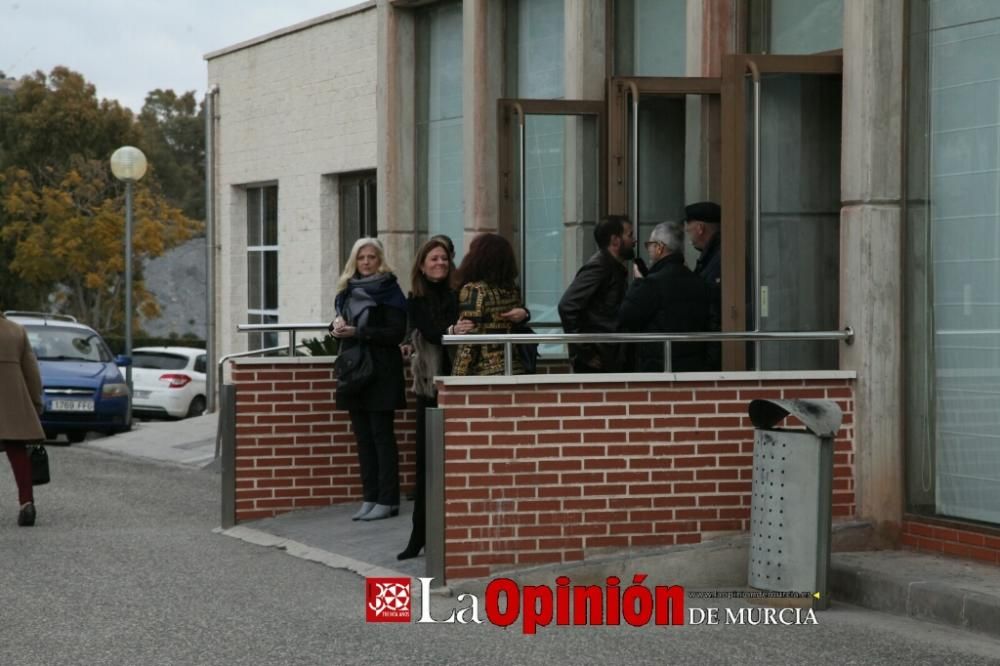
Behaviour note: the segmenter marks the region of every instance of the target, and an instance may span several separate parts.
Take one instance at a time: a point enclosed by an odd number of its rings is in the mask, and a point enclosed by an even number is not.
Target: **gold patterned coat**
[[[522,306],[519,292],[515,289],[507,289],[494,287],[483,282],[471,282],[462,287],[459,296],[459,319],[465,318],[474,322],[476,326],[470,334],[509,334],[515,325],[499,316],[503,313]],[[459,345],[451,374],[458,376],[478,375],[483,376],[504,374],[504,345]],[[524,374],[524,368],[517,353],[513,353],[513,374]]]

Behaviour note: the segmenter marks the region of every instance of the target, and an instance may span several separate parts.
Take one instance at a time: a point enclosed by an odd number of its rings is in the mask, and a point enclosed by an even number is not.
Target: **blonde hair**
[[[372,246],[375,250],[380,262],[377,273],[381,274],[394,272],[392,268],[388,263],[385,257],[384,249],[381,243],[378,239],[370,237],[362,237],[355,242],[352,248],[350,255],[338,280],[336,292],[338,293],[345,290],[350,279],[354,278],[357,272],[357,256],[363,247]]]

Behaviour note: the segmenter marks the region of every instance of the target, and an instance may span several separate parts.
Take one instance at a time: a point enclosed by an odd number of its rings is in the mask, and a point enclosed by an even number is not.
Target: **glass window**
[[[565,179],[572,171],[566,160],[567,137],[577,135],[573,128],[577,120],[554,116],[530,116],[525,123],[525,217],[523,221],[525,240],[525,256],[520,258],[525,279],[523,287],[527,306],[536,322],[558,322],[557,305],[565,287],[563,238],[566,232],[565,195]],[[534,99],[559,99],[565,96],[564,0],[510,0],[507,5],[506,61],[507,97]],[[520,249],[520,227],[516,232],[515,247]]]
[[[278,317],[278,186],[247,188],[246,194],[247,206],[248,323],[277,323]],[[277,333],[249,334],[250,350],[277,345]]]
[[[377,237],[377,195],[375,170],[356,174],[344,174],[339,177],[340,222],[340,265],[345,266],[354,243],[361,237]]]
[[[615,0],[614,5],[615,37],[615,58],[614,73],[619,76],[686,76],[687,0]]]
[[[980,2],[958,3],[921,1],[910,2],[909,159],[907,237],[908,330],[914,333],[907,342],[908,398],[908,503],[911,510],[1000,524],[1000,444],[1000,299],[996,298],[1000,275],[1000,85],[1000,4]]]
[[[34,326],[26,323],[25,327],[30,344],[38,360],[43,361],[78,361],[109,362],[113,358],[100,336],[96,333],[87,329],[67,328],[48,326]]]
[[[178,370],[186,368],[188,361],[188,357],[181,355],[157,352],[134,352],[132,357],[134,369],[135,368]]]
[[[750,20],[749,51],[754,53],[791,54],[812,54],[841,49],[843,45],[843,14],[844,0],[753,0],[750,9]]]
[[[460,254],[464,228],[462,84],[462,10],[460,2],[446,2],[422,9],[418,15],[416,39],[417,63],[417,91],[416,122],[418,166],[417,170],[418,230],[423,235],[445,234],[452,238]]]

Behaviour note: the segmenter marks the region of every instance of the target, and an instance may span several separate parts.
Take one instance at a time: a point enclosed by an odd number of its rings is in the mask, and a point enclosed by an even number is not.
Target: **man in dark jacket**
[[[693,246],[701,252],[694,273],[703,279],[709,286],[710,320],[710,331],[721,331],[722,308],[721,301],[721,209],[718,204],[710,201],[704,201],[685,206],[684,229]],[[715,342],[708,345],[708,369],[715,370],[721,368],[721,343]]]
[[[634,257],[634,243],[632,225],[624,216],[610,216],[596,224],[594,235],[599,250],[579,270],[560,301],[558,308],[560,319],[565,333],[608,333],[617,331],[617,315],[628,284],[628,271],[625,262]],[[582,344],[569,347],[574,372],[617,372],[623,370],[620,356],[621,346],[617,344]]]
[[[691,204],[685,207],[685,217],[684,228],[694,247],[701,252],[694,272],[710,284],[721,288],[721,249],[720,244],[721,210],[718,204],[708,201]]]
[[[710,287],[705,281],[693,273],[684,265],[683,256],[684,233],[681,223],[665,222],[656,226],[645,244],[651,265],[646,277],[635,281],[627,293],[620,311],[620,325],[622,330],[633,332],[700,332],[709,330]],[[671,344],[672,370],[676,372],[706,370],[706,344],[698,342],[676,343]],[[645,343],[640,346],[634,369],[641,372],[660,372],[664,370],[663,343]]]

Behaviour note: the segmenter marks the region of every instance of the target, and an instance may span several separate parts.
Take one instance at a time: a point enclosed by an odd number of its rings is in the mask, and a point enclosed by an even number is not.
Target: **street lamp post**
[[[132,241],[133,219],[133,184],[144,176],[147,168],[147,161],[142,151],[132,146],[122,146],[111,155],[111,169],[116,178],[124,182],[126,186],[125,262],[125,355],[131,358],[132,352]],[[130,399],[130,413],[131,411],[132,381],[132,367],[130,362],[126,367],[126,378]]]

